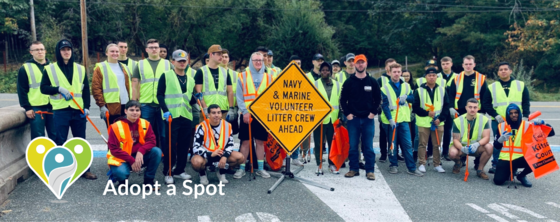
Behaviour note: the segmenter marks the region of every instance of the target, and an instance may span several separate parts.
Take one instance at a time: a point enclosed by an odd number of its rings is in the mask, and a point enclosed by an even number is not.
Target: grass
[[[1,72],[0,73],[0,93],[16,93],[17,91],[17,76],[18,70],[13,70],[15,71]]]

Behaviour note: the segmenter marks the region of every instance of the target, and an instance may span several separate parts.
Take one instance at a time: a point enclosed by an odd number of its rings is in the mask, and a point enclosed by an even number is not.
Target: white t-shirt
[[[122,105],[126,104],[129,100],[129,96],[126,88],[125,81],[125,75],[122,70],[122,68],[118,62],[116,63],[108,63],[112,71],[116,76],[118,81],[118,85],[120,90],[120,99]]]

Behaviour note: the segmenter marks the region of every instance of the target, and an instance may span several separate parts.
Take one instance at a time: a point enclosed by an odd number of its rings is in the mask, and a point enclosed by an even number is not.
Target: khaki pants
[[[444,128],[443,126],[438,126],[437,130],[438,138],[436,138],[436,132],[429,129],[431,128],[420,127],[419,125],[418,130],[419,140],[418,157],[418,161],[420,165],[426,164],[426,154],[427,144],[430,137],[431,137],[432,146],[434,150],[433,151],[433,161],[434,167],[441,165],[440,158],[439,146],[438,141],[441,141],[443,136]]]

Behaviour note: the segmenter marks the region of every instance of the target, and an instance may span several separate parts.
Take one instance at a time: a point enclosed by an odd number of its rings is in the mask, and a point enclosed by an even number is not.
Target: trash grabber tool
[[[393,130],[391,145],[390,150],[390,155],[393,156],[394,154],[394,142],[396,130],[397,126],[395,126],[395,128]],[[395,118],[395,122],[397,125],[398,117],[399,109],[400,105],[399,104],[400,100],[401,99],[397,98],[397,108]]]
[[[108,111],[105,113],[105,116],[106,118],[108,129],[109,132],[110,123],[110,120],[109,119],[110,115]]]
[[[323,144],[323,123],[321,123],[320,130],[321,135],[320,136],[320,150],[319,163],[318,167],[317,176],[319,176],[319,174],[323,174],[324,175],[322,172],[322,166]],[[320,172],[322,173],[319,173]]]
[[[96,126],[91,120],[88,115],[85,116],[86,118],[91,124],[103,139],[105,143],[108,143],[108,141],[102,134]],[[72,99],[74,102],[78,107],[82,113],[83,114],[85,115],[85,113],[84,111],[74,98],[74,93],[72,92],[71,91]]]
[[[507,188],[509,188],[513,183],[516,190],[517,188],[517,187],[514,183],[513,171],[512,166],[512,158],[513,152],[512,141],[511,137],[509,138],[508,139],[510,145],[509,148],[509,158],[510,176],[510,180]],[[509,125],[507,125],[504,130],[507,134],[507,132],[511,132],[511,126]],[[504,144],[505,146],[505,142],[504,140]]]
[[[251,169],[251,174],[249,177],[249,181],[254,180],[256,180],[256,178],[254,174],[254,168],[252,158],[253,160],[252,156],[253,142],[251,128],[252,117],[249,117],[249,121],[248,125],[249,131],[249,150],[250,154],[249,154]]]
[[[464,180],[466,183],[469,175],[469,153],[467,153],[466,158],[466,170]],[[467,146],[471,145],[470,144],[470,123],[468,124],[467,139]]]
[[[171,144],[172,138],[171,140],[172,132],[172,117],[170,116],[168,117],[169,127],[168,126],[169,130],[168,137],[169,135],[169,142],[168,146],[169,152],[168,154],[169,158],[169,177],[172,177],[171,173],[172,169],[172,160],[171,156],[172,150],[172,142]]]
[[[35,113],[40,115],[42,120],[43,118],[44,120],[43,115],[44,114],[52,114],[50,115],[54,114],[52,112],[42,111],[38,110],[40,111],[35,112]]]

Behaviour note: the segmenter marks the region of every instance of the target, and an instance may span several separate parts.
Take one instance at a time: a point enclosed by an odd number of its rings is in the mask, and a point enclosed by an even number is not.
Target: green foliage
[[[5,73],[4,72],[0,72],[0,93],[16,93],[17,91],[17,76],[18,70],[13,70],[15,71],[9,71]]]

